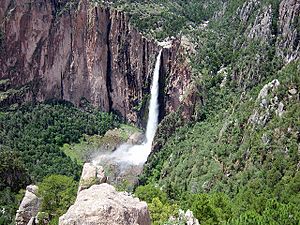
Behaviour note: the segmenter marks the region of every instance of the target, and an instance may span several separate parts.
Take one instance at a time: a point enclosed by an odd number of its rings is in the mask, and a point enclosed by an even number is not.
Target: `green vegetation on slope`
[[[151,154],[140,178],[141,184],[146,185],[145,189],[156,187],[168,195],[168,200],[163,203],[167,206],[175,204],[184,210],[191,209],[202,224],[298,224],[300,217],[297,207],[300,203],[299,162],[299,142],[300,116],[299,112],[300,68],[299,62],[293,62],[285,66],[276,53],[277,24],[279,1],[261,1],[251,12],[248,18],[241,18],[239,12],[245,1],[233,1],[226,2],[226,10],[211,20],[206,29],[194,27],[183,31],[195,45],[196,53],[190,56],[193,69],[193,81],[201,87],[198,94],[204,98],[204,105],[195,112],[195,121],[188,125],[184,125],[178,112],[172,113],[161,122],[156,139],[156,150]],[[266,40],[259,32],[257,38],[249,38],[248,33],[257,16],[269,3],[273,11],[272,18],[271,38]],[[263,86],[277,78],[280,84],[277,88],[271,88],[263,98],[258,97]],[[157,224],[164,224],[167,220],[154,217]],[[150,205],[157,196],[145,199]],[[137,195],[143,198],[139,191],[145,187],[140,185]],[[170,216],[177,213],[168,211],[164,211]]]
[[[20,199],[17,194],[20,189],[31,183],[39,182],[50,175],[54,174],[67,176],[68,178],[56,176],[53,185],[59,186],[61,182],[68,180],[68,182],[79,179],[81,171],[81,167],[76,160],[73,160],[64,153],[60,148],[65,144],[78,143],[83,134],[90,135],[103,135],[110,129],[118,126],[118,121],[116,117],[110,114],[100,112],[96,110],[89,112],[82,111],[71,104],[67,102],[53,102],[35,105],[27,105],[12,111],[1,112],[0,117],[0,206],[5,212],[0,211],[0,224],[7,224],[12,220],[19,203]],[[71,198],[76,191],[67,196]]]
[[[42,182],[39,185],[39,196],[42,200],[42,204],[40,210],[40,211],[44,213],[44,217],[51,221],[50,224],[58,224],[58,220],[59,216],[63,215],[67,210],[74,202],[76,198],[78,187],[78,182],[76,182],[70,177],[65,176],[61,175],[51,175],[44,178]]]
[[[27,106],[16,111],[5,113],[0,119],[0,144],[20,153],[23,161],[30,174],[33,181],[38,181],[49,174],[60,174],[74,177],[75,179],[79,179],[81,168],[61,151],[59,147],[66,143],[77,142],[84,133],[89,135],[98,134],[103,135],[109,129],[116,125],[116,120],[114,116],[96,111],[92,113],[88,113],[80,110],[68,103],[64,104],[52,104],[42,104],[35,106]]]
[[[197,27],[203,22],[212,17],[215,10],[222,6],[218,0],[211,0],[207,1],[203,0],[192,0],[188,1],[182,0],[154,0],[150,1],[142,0],[114,0],[110,1],[113,7],[128,13],[131,17],[131,23],[147,36],[155,38],[159,40],[165,39],[166,37],[177,36],[181,32]]]
[[[300,188],[299,157],[298,151],[299,141],[300,117],[299,110],[300,106],[298,95],[292,95],[288,92],[293,89],[300,90],[299,63],[292,63],[274,76],[269,78],[268,82],[277,77],[280,83],[279,88],[269,92],[266,98],[269,104],[267,109],[261,107],[261,102],[257,100],[259,90],[263,88],[262,84],[254,88],[242,97],[230,90],[218,90],[221,95],[210,98],[211,104],[205,113],[204,120],[188,126],[181,127],[169,138],[161,149],[150,157],[148,164],[145,168],[141,181],[150,184],[158,184],[167,195],[169,199],[184,209],[191,209],[199,220],[205,224],[218,224],[222,223],[235,224],[297,224],[300,219],[298,208],[300,197],[299,192]],[[265,124],[261,123],[251,122],[250,117],[256,113],[265,120]],[[284,111],[282,115],[278,116],[278,106],[274,101],[282,102],[284,106]],[[151,199],[144,199],[151,203]],[[222,98],[225,102],[221,103]]]

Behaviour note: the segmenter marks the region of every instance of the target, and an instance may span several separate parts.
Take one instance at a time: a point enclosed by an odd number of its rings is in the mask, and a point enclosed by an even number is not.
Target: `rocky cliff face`
[[[300,2],[297,0],[283,0],[280,4],[279,10],[278,27],[279,37],[276,44],[277,46],[277,54],[283,57],[286,63],[287,63],[300,58]]]
[[[98,6],[86,0],[64,1],[51,0],[47,1],[42,0],[29,2],[25,0],[3,0],[0,4],[0,27],[2,35],[0,61],[0,80],[8,79],[13,89],[8,97],[2,100],[2,105],[22,101],[42,101],[54,98],[68,100],[79,106],[84,99],[106,111],[111,111],[115,112],[130,122],[144,125],[143,117],[146,111],[147,96],[150,89],[154,61],[159,48],[153,41],[148,40],[129,24],[129,17],[121,12]],[[161,99],[162,116],[170,110],[166,105],[179,105],[179,92],[186,88],[186,84],[190,82],[190,78],[187,74],[188,69],[187,65],[174,66],[173,60],[179,55],[177,44],[170,49],[165,49],[163,59],[161,85],[168,87]],[[165,84],[165,80],[179,80],[173,85]]]
[[[184,120],[191,120],[194,111],[197,104],[197,100],[200,100],[200,96],[197,95],[199,87],[193,83],[192,78],[192,70],[189,64],[187,54],[192,54],[192,50],[187,46],[185,46],[185,40],[183,36],[181,39],[176,39],[171,42],[171,48],[163,50],[163,65],[161,74],[163,75],[161,79],[160,85],[163,86],[159,89],[164,91],[164,93],[160,93],[160,100],[161,104],[160,111],[160,118],[172,112],[179,110],[181,115]],[[202,105],[201,101],[198,102]]]
[[[231,78],[237,82],[239,88],[246,89],[255,85],[256,85],[270,74],[270,62],[273,61],[273,65],[275,65],[279,68],[281,64],[285,65],[292,61],[299,59],[299,52],[300,46],[299,42],[300,38],[299,21],[300,9],[300,5],[299,1],[293,0],[281,0],[280,3],[255,0],[249,0],[244,2],[244,4],[237,9],[236,13],[229,19],[233,19],[238,27],[243,31],[245,38],[242,42],[240,36],[236,37],[235,41],[237,44],[240,40],[241,45],[239,47],[238,51],[245,52],[246,57],[241,57],[238,62],[233,65],[233,72]],[[246,65],[242,65],[248,57],[252,57],[253,60]],[[257,53],[253,54],[255,50]]]
[[[238,10],[238,14],[241,21],[245,23],[249,20],[250,16],[258,9],[258,12],[255,18],[254,23],[249,25],[246,33],[249,39],[259,39],[270,44],[271,40],[275,37],[276,41],[276,51],[277,55],[283,58],[286,63],[290,62],[294,60],[299,59],[300,41],[299,43],[300,32],[299,28],[300,24],[299,20],[300,10],[300,2],[296,0],[281,0],[278,10],[272,10],[271,4],[265,6],[260,9],[261,1],[257,0],[249,0],[244,3],[242,7]]]

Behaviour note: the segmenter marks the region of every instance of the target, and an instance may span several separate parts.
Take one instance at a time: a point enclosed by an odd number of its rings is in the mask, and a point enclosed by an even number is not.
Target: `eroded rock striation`
[[[16,217],[15,219],[16,225],[25,225],[29,224],[30,221],[33,221],[38,212],[39,207],[40,203],[40,199],[37,196],[38,187],[34,185],[29,185],[31,186],[27,186],[26,189],[25,195],[17,211]]]
[[[130,122],[143,126],[146,122],[147,101],[150,88],[155,58],[160,47],[153,41],[145,38],[129,23],[129,17],[120,11],[98,6],[94,3],[86,0],[66,1],[52,1],[2,0],[0,4],[0,28],[3,35],[1,42],[0,67],[0,80],[9,79],[13,91],[4,99],[0,103],[2,105],[25,101],[42,101],[55,98],[70,101],[77,105],[87,100],[104,111],[113,111]],[[170,48],[164,50],[163,54],[160,83],[163,88],[160,99],[161,107],[160,119],[167,113],[182,101],[178,99],[185,91],[191,81],[189,67],[184,63],[177,65],[181,55],[179,40]],[[185,114],[190,113],[190,109],[184,108]],[[172,84],[166,83],[168,79]],[[187,119],[191,115],[185,115]]]
[[[278,29],[279,37],[276,44],[277,46],[277,54],[283,57],[286,63],[287,63],[300,58],[300,31],[299,26],[300,26],[299,22],[300,10],[300,0],[282,0],[279,8]]]
[[[151,223],[146,202],[142,202],[138,199],[121,192],[117,192],[114,187],[108,184],[101,184],[99,185],[94,185],[88,189],[80,191],[75,202],[69,209],[66,214],[60,217],[59,221],[59,225],[90,225],[94,224],[103,225],[150,225]]]
[[[255,19],[253,26],[251,23],[251,26],[247,29],[249,29],[248,38],[253,39],[259,39],[265,42],[269,42],[271,40],[272,30],[272,9],[271,5],[265,6]]]
[[[100,166],[96,166],[91,163],[85,163],[83,167],[82,174],[80,180],[78,191],[79,192],[90,187],[95,184],[100,184],[106,182],[107,178],[105,175],[103,168]]]
[[[274,114],[274,111],[276,115],[281,117],[284,112],[284,106],[283,102],[279,101],[279,97],[275,94],[276,89],[280,86],[280,82],[276,79],[274,79],[274,80],[266,84],[260,91],[258,96],[256,100],[256,104],[257,106],[254,110],[253,114],[249,117],[248,123],[250,123],[254,125],[260,125],[264,126],[269,120],[273,112]]]

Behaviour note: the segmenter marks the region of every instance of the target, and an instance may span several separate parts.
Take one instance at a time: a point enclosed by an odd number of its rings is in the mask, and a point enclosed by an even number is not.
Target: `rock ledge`
[[[122,192],[117,192],[114,187],[106,183],[98,185],[94,185],[87,189],[79,192],[75,203],[69,209],[66,214],[65,214],[59,218],[59,225],[107,225],[151,225],[150,217],[146,202],[141,202],[138,198],[134,198]]]

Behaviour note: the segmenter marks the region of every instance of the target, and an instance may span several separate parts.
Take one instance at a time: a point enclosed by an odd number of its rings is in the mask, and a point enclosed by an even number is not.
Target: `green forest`
[[[75,199],[79,180],[82,168],[80,164],[73,160],[60,149],[64,143],[78,143],[83,134],[92,135],[96,134],[103,135],[106,131],[120,125],[116,116],[107,113],[103,113],[96,109],[85,111],[76,107],[68,102],[54,100],[40,104],[27,104],[13,110],[8,110],[0,112],[0,190],[0,208],[3,209],[0,213],[0,224],[7,224],[11,222],[22,198],[26,185],[33,183],[41,183],[40,188],[41,196],[45,199],[51,199],[51,194],[49,188],[55,196],[62,191],[65,199],[59,197],[56,203],[48,204],[50,201],[44,200],[43,212],[49,212],[50,216],[57,220],[59,216],[63,214]]]
[[[291,94],[293,90],[300,90],[300,61],[294,61],[284,66],[283,59],[276,54],[276,40],[278,33],[278,12],[280,1],[261,1],[245,21],[237,15],[245,1],[240,1],[208,1],[207,6],[201,1],[177,1],[168,8],[168,1],[154,1],[149,4],[135,1],[133,3],[150,10],[152,4],[158,4],[167,11],[171,13],[177,6],[190,17],[180,13],[172,14],[184,18],[172,27],[176,32],[186,36],[196,44],[196,53],[189,56],[193,67],[194,83],[201,87],[198,94],[204,99],[205,104],[197,108],[193,121],[188,124],[180,118],[180,110],[169,115],[160,123],[156,137],[155,151],[151,153],[140,179],[141,186],[136,189],[136,195],[149,203],[153,224],[167,224],[170,217],[178,212],[178,208],[192,211],[201,224],[299,224],[300,219],[299,206],[300,197],[299,148],[300,110],[299,94]],[[268,5],[273,11],[271,25],[272,39],[265,41],[259,38],[249,39],[246,34],[248,27],[253,24],[257,16]],[[167,26],[169,17],[162,13],[158,17],[162,16],[157,38],[174,35],[173,31],[161,27]],[[263,86],[275,80],[280,83],[278,87],[268,91],[264,101],[259,98]],[[138,12],[133,10],[133,21],[146,32],[157,25],[155,21],[151,24],[141,23],[135,16]],[[210,19],[207,29],[197,29],[196,24]],[[226,3],[226,9],[219,18],[214,13],[223,7]],[[282,103],[284,111],[280,117],[277,107]],[[253,116],[258,116],[258,121],[252,121]],[[202,7],[205,7],[205,14],[201,13]],[[182,3],[185,7],[179,7]]]
[[[248,119],[257,105],[256,97],[262,85],[253,88],[241,101],[240,96],[228,90],[219,97],[214,96],[210,101],[211,106],[206,109],[198,122],[178,127],[171,137],[165,137],[165,126],[178,126],[178,115],[172,115],[173,118],[167,118],[160,124],[157,142],[163,143],[161,149],[150,156],[140,180],[145,185],[137,188],[137,196],[151,204],[159,200],[164,206],[163,210],[169,215],[164,218],[158,218],[157,224],[164,224],[174,211],[169,208],[176,206],[182,209],[191,209],[202,224],[298,224],[300,220],[298,207],[300,199],[299,147],[300,104],[297,96],[291,97],[287,100],[288,91],[293,87],[300,88],[299,63],[294,63],[279,72],[276,77],[280,82],[281,87],[268,98],[279,96],[286,102],[284,115],[280,118],[273,112],[270,116],[266,125],[250,125]],[[225,95],[228,99],[231,93],[230,99],[224,103]],[[160,210],[154,210],[154,213],[161,214]]]

